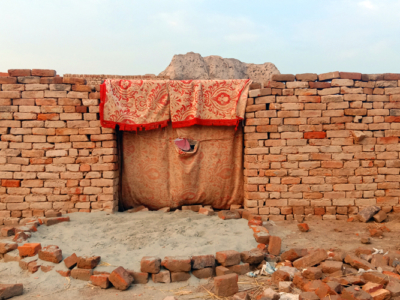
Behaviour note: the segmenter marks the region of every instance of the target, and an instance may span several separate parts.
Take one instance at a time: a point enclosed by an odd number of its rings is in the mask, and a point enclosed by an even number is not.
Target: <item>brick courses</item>
[[[355,214],[361,209],[370,205],[376,205],[389,211],[399,209],[399,158],[400,114],[400,87],[399,74],[386,74],[376,75],[342,72],[332,72],[323,74],[274,75],[273,81],[264,83],[264,87],[273,87],[269,95],[261,85],[260,92],[255,89],[250,91],[246,111],[245,138],[245,208],[255,215],[259,214],[272,220],[292,219],[297,215],[304,215],[308,218],[329,219],[342,219]]]
[[[0,225],[15,222],[20,218],[44,216],[47,211],[55,211],[64,213],[81,211],[86,212],[94,210],[114,211],[117,207],[118,195],[118,162],[115,130],[101,127],[99,119],[100,84],[105,78],[148,79],[156,76],[68,75],[59,77],[54,70],[25,69],[21,70],[8,70],[8,76],[0,76]]]

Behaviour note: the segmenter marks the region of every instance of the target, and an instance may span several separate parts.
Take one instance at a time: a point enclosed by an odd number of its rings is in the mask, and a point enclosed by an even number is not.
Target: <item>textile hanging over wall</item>
[[[248,78],[247,80],[204,80],[172,81],[169,82],[169,91],[171,110],[171,118],[173,128],[188,127],[196,124],[203,125],[232,126],[236,126],[244,117],[249,87],[251,82]]]
[[[124,132],[122,140],[122,152],[121,203],[124,209],[127,209],[141,205],[154,209],[165,207],[175,208],[184,205],[198,204],[209,205],[219,209],[228,209],[231,204],[243,204],[243,137],[241,127],[238,131],[233,127],[221,127],[195,126],[173,129],[170,124],[167,128],[139,133]],[[177,138],[188,139],[193,147],[188,151],[183,151],[174,143]]]
[[[113,128],[118,124],[120,130],[131,130],[144,129],[148,130],[167,126],[170,116],[169,99],[167,85],[168,81],[164,80],[105,80],[101,87],[100,119],[102,127]]]
[[[151,80],[105,80],[101,87],[100,119],[103,127],[112,128],[119,124],[120,130],[154,129],[160,127],[165,127],[172,116],[172,127],[178,128],[196,125],[237,126],[244,116],[248,92],[251,80],[199,80],[177,81]]]

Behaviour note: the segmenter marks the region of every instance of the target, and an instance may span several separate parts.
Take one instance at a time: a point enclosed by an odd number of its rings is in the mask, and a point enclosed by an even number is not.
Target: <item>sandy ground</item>
[[[107,215],[103,213],[81,214],[70,214],[71,222],[48,227],[42,226],[29,241],[42,243],[42,245],[51,244],[59,245],[65,257],[74,251],[79,255],[102,255],[102,261],[116,266],[121,265],[138,270],[138,263],[144,254],[164,256],[214,253],[219,250],[234,249],[241,251],[253,248],[256,245],[245,220],[222,221],[216,217],[208,217],[189,212],[171,213],[163,214],[156,212],[142,212],[134,214],[121,214]],[[114,289],[101,290],[83,281],[63,278],[54,271],[43,273],[40,269],[35,275],[21,270],[16,262],[0,263],[0,282],[5,283],[19,282],[24,284],[24,295],[14,299],[102,299],[148,299],[161,300],[165,297],[173,295],[180,299],[207,299],[207,293],[203,287],[210,289],[212,285],[206,280],[198,280],[192,276],[188,282],[167,284],[155,284],[150,281],[147,285],[132,285],[128,291],[121,292]],[[360,238],[368,235],[368,227],[379,226],[374,223],[348,223],[344,221],[308,221],[310,232],[300,233],[297,229],[297,222],[278,222],[265,224],[271,234],[282,237],[282,251],[292,248],[340,248],[347,251],[351,251],[361,246],[388,250],[399,247],[400,215],[391,214],[388,222],[384,224],[392,231],[384,233],[383,239],[371,238],[371,245],[360,244]],[[254,281],[242,275],[239,281],[241,291],[253,287]]]

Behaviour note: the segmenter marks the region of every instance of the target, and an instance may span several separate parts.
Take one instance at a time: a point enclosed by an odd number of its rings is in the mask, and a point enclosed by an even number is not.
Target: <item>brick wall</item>
[[[399,137],[400,133],[400,74],[382,74],[370,75],[358,73],[333,72],[324,74],[274,74],[271,81],[262,85],[253,84],[249,96],[246,116],[245,137],[245,207],[257,214],[265,215],[274,220],[293,219],[296,215],[327,219],[346,219],[364,206],[377,205],[388,211],[393,209],[399,211],[400,183]]]
[[[84,75],[59,77],[54,70],[9,70],[8,74],[0,72],[0,225],[16,222],[21,218],[40,216],[51,210],[66,212],[101,210],[113,211],[117,208],[118,194],[118,160],[115,130],[100,127],[99,118],[99,85],[102,79],[109,77],[120,78],[127,76],[93,75]],[[145,78],[149,76],[134,76],[134,78]]]

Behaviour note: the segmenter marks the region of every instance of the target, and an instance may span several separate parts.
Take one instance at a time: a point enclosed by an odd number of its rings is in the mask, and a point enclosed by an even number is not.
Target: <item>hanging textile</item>
[[[194,126],[174,129],[170,125],[165,128],[157,130],[136,133],[124,132],[122,140],[122,151],[121,202],[124,209],[144,205],[152,209],[167,207],[175,208],[184,205],[198,204],[209,205],[219,209],[228,209],[231,204],[243,204],[243,137],[241,127],[238,131],[233,127]],[[182,150],[180,143],[176,144],[177,139],[186,139],[191,149]]]
[[[167,85],[168,81],[164,80],[105,80],[101,87],[100,119],[102,127],[113,128],[118,124],[120,130],[133,130],[144,129],[148,130],[166,126],[170,118],[170,111]]]
[[[171,111],[172,128],[188,127],[197,124],[201,125],[232,126],[237,126],[244,117],[249,88],[251,80],[247,79],[245,80],[195,80],[169,81],[169,91]]]

